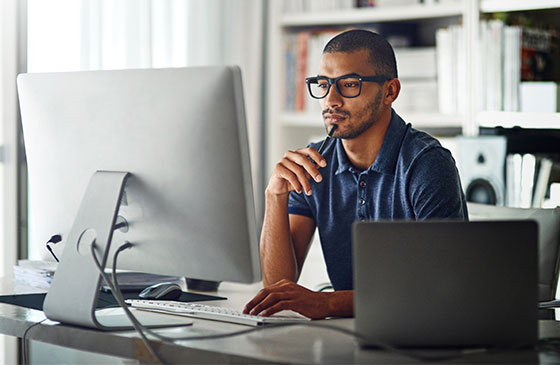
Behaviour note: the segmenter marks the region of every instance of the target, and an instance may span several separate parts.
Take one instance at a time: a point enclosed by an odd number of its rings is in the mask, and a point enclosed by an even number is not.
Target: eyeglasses
[[[332,85],[334,85],[338,94],[345,98],[353,98],[357,97],[361,94],[362,86],[362,82],[372,82],[383,83],[386,81],[391,79],[391,77],[383,75],[371,76],[361,76],[357,74],[349,74],[334,78],[330,78],[323,76],[307,77],[306,82],[310,95],[316,99],[321,99],[327,96]]]

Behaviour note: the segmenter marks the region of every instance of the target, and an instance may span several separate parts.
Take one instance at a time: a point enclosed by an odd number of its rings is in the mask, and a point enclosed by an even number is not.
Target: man
[[[264,289],[245,307],[244,313],[268,315],[284,310],[292,310],[314,319],[332,316],[353,316],[353,298],[351,244],[351,225],[355,220],[400,219],[418,220],[425,219],[467,219],[467,209],[455,163],[450,153],[428,134],[413,129],[400,118],[391,107],[400,92],[394,53],[389,43],[378,34],[363,30],[351,30],[335,36],[324,48],[318,76],[305,79],[312,97],[319,99],[326,129],[330,133],[334,127],[333,139],[320,155],[317,150],[319,144],[312,144],[307,148],[287,152],[282,160],[275,166],[266,191],[266,207],[260,247]],[[317,226],[329,276],[335,291],[326,293],[311,291],[296,284]]]

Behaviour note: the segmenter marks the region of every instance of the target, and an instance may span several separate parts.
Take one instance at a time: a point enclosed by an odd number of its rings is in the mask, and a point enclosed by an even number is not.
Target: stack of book
[[[453,25],[446,28],[441,28],[436,31],[436,48],[438,88],[438,100],[439,112],[443,114],[462,114],[466,109],[466,67],[465,58],[466,60],[464,41],[465,43],[465,37],[462,25]]]
[[[336,10],[345,9],[350,9],[355,7],[355,0],[284,0],[283,3],[283,12],[286,13],[315,12]]]
[[[284,55],[285,67],[285,79],[284,83],[285,87],[285,111],[304,113],[315,113],[320,111],[320,106],[318,101],[312,99],[308,94],[305,82],[305,77],[317,75],[323,49],[330,39],[341,31],[336,29],[323,29],[312,31],[304,31],[288,34],[285,38],[285,51]]]
[[[498,19],[489,21],[482,21],[480,25],[479,60],[478,88],[480,92],[478,101],[482,110],[495,111],[519,111],[519,86],[521,79],[521,40],[523,32],[522,28],[517,26],[508,26]]]
[[[552,66],[551,53],[554,48],[552,44],[554,40],[550,31],[507,25],[501,20],[480,21],[478,51],[479,57],[477,61],[476,88],[478,95],[477,110],[494,111],[507,111],[516,112],[520,110],[520,94],[519,90],[521,81],[550,80]],[[466,91],[465,84],[467,72],[465,62],[465,36],[463,27],[459,25],[454,25],[446,28],[438,29],[436,33],[436,39],[438,78],[439,110],[444,114],[461,114],[465,109]]]
[[[538,157],[532,154],[511,154],[507,156],[506,163],[506,206],[525,208],[540,208],[544,207],[545,196],[550,187],[550,181],[551,173],[555,165],[552,159],[545,157]]]

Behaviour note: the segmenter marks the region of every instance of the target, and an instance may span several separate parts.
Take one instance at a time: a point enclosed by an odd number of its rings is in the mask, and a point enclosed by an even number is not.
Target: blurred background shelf
[[[492,111],[487,111],[483,112],[479,112],[476,117],[478,125],[481,127],[497,127],[510,128],[517,127],[535,129],[560,129],[560,113],[528,112],[514,112]]]
[[[451,3],[423,5],[425,4],[385,6],[387,7],[359,8],[313,12],[290,13],[283,15],[280,19],[280,25],[287,27],[304,26],[313,26],[336,25],[354,24],[378,22],[401,21],[461,16],[463,12],[462,6],[460,2],[451,2]]]
[[[433,128],[452,127],[461,128],[464,119],[458,115],[448,115],[437,113],[422,113],[416,112],[398,111],[398,114],[406,121],[412,123],[413,126],[420,129]],[[300,127],[323,128],[323,123],[320,113],[308,113],[286,112],[282,114],[281,122],[284,127]]]
[[[525,11],[547,9],[551,9],[560,7],[560,1],[556,0],[536,0],[532,1],[522,0],[481,0],[480,5],[480,11],[484,13],[500,12],[521,11]]]

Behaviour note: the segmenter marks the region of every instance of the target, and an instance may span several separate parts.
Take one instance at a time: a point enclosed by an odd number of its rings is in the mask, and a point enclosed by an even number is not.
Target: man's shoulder
[[[408,167],[420,161],[424,161],[434,159],[448,159],[449,161],[453,161],[450,151],[443,147],[437,139],[425,132],[409,127],[404,137],[399,156],[399,159],[401,163]]]

